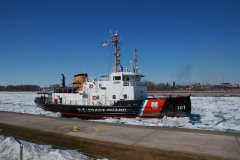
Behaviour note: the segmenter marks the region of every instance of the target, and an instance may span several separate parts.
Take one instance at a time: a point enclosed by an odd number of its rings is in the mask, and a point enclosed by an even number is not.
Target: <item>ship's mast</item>
[[[113,35],[112,38],[112,42],[114,46],[114,72],[118,72],[119,71],[120,59],[120,54],[119,41],[119,37],[117,33]]]
[[[137,49],[135,47],[134,52],[134,67],[138,66],[137,65]]]

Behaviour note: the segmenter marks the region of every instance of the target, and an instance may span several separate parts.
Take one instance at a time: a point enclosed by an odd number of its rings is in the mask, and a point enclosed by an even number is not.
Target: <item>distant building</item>
[[[238,84],[233,84],[233,88],[240,88],[240,85]]]
[[[220,83],[220,87],[221,85],[223,89],[229,89],[233,88],[233,85],[230,83]]]
[[[200,83],[193,83],[190,87],[191,90],[193,90],[197,91],[202,89],[202,87]]]

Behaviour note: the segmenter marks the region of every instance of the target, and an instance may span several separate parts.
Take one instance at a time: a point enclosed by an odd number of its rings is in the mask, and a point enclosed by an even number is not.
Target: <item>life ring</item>
[[[92,100],[96,100],[96,96],[92,96]]]
[[[93,84],[89,84],[89,88],[93,88]]]

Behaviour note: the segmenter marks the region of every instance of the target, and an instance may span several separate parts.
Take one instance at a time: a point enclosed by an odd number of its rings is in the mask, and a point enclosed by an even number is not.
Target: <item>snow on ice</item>
[[[85,155],[79,152],[74,150],[70,150],[53,148],[52,146],[48,145],[41,145],[21,140],[20,140],[23,145],[23,159],[30,160],[57,160],[77,160],[75,159],[82,160],[92,160],[97,159]],[[10,137],[0,136],[0,160],[11,160],[16,159],[16,160],[20,158],[20,147],[19,145],[13,137]]]
[[[132,119],[128,118],[124,118],[116,119],[110,118],[102,120],[94,120],[98,122],[115,123],[134,125],[148,126],[163,127],[163,126],[184,128],[199,129],[207,130],[230,131],[240,131],[240,97],[191,97],[192,107],[192,113],[199,114],[201,115],[201,119],[199,123],[191,124],[188,117],[174,118],[168,117],[164,117],[161,119],[152,119],[134,118]],[[59,114],[45,111],[37,107],[34,103],[34,98],[38,95],[34,92],[0,92],[0,111],[5,111],[25,113],[49,116],[58,117],[61,115]],[[77,151],[72,150],[56,149],[49,145],[40,145],[24,141],[20,141],[23,143],[24,147],[23,151],[24,159],[52,159],[69,160],[73,159],[88,160],[94,159],[87,156]],[[19,155],[19,146],[15,140],[11,137],[0,136],[0,160],[18,159]]]
[[[111,123],[119,123],[133,125],[153,126],[160,127],[164,126],[197,129],[211,130],[226,131],[240,131],[240,97],[191,97],[192,107],[192,113],[199,114],[201,115],[200,123],[191,124],[188,117],[174,118],[168,117],[164,117],[161,119],[147,119],[137,118],[133,119],[129,118],[124,118],[116,119],[110,118],[102,120],[94,120],[97,121]],[[51,116],[59,118],[60,114],[45,111],[37,107],[34,103],[34,98],[38,95],[34,92],[0,92],[0,111],[8,111],[33,114]]]

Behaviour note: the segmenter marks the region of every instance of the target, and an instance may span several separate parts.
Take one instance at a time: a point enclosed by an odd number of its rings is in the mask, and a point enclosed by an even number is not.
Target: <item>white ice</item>
[[[98,122],[115,123],[134,125],[148,126],[163,127],[163,126],[174,127],[197,129],[209,130],[228,131],[240,131],[240,97],[191,97],[192,107],[192,113],[199,114],[201,115],[201,122],[199,123],[191,124],[188,117],[176,118],[165,117],[161,119],[148,119],[136,118],[132,119],[128,118],[123,118],[117,119],[109,118],[102,120],[94,120]],[[0,92],[0,110],[5,111],[25,113],[58,117],[61,115],[59,114],[45,111],[34,104],[34,98],[38,95],[34,92]],[[39,145],[23,141],[24,147],[23,154],[25,159],[47,160],[52,159],[65,160],[78,159],[83,160],[92,158],[73,150],[55,149],[49,145]],[[7,160],[18,159],[20,153],[19,146],[15,140],[10,137],[5,137],[0,135],[0,160]]]
[[[47,145],[41,145],[21,140],[20,140],[23,145],[23,159],[26,160],[74,160],[78,159],[79,160],[91,160],[94,159],[74,150],[58,149],[51,147],[53,146]],[[14,138],[2,136],[0,134],[0,160],[16,160],[20,158],[20,146]]]
[[[35,92],[0,92],[0,110],[3,111],[17,112],[22,113],[26,113],[33,114],[50,116],[55,117],[59,117],[60,115],[60,114],[49,112],[44,110],[40,108],[35,105],[34,100],[37,95],[37,93]]]
[[[97,121],[111,123],[118,123],[134,125],[153,126],[160,127],[164,126],[197,129],[211,130],[226,131],[240,131],[240,97],[191,97],[192,107],[192,113],[199,114],[201,115],[201,122],[199,123],[191,124],[188,117],[178,118],[165,117],[161,119],[151,119],[133,118],[135,119],[127,118],[123,118],[117,119],[109,118],[102,120],[95,120]],[[36,107],[34,103],[34,98],[38,95],[34,92],[0,92],[0,110],[7,111],[25,113],[58,117],[61,115],[59,114],[45,111],[40,108]]]
[[[116,119],[110,118],[102,120],[94,120],[96,121],[112,123],[118,123],[135,125],[150,126],[162,126],[175,127],[195,129],[211,130],[226,131],[240,131],[240,97],[191,97],[192,107],[192,113],[199,114],[201,115],[200,123],[191,124],[188,117],[175,118],[168,117],[164,117],[161,119],[150,119],[134,118],[136,119],[124,118]]]

